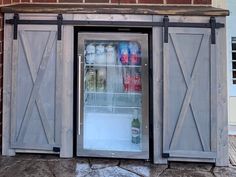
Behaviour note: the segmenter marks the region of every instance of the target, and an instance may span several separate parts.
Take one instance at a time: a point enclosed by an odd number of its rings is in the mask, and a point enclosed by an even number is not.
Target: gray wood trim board
[[[163,98],[163,67],[162,69],[163,63],[163,54],[162,50],[157,50],[161,48],[162,48],[163,39],[162,38],[162,29],[156,27],[152,29],[153,35],[153,55],[152,53],[153,58],[152,62],[153,68],[152,67],[153,73],[153,88],[155,88],[153,94],[153,119],[154,123],[153,127],[154,133],[153,132],[154,138],[154,162],[160,164],[165,164],[167,163],[167,159],[162,158],[163,148],[162,146],[163,138],[162,134],[163,130],[163,118],[162,120],[163,114],[163,104],[162,106]],[[161,19],[157,19],[155,20],[159,20]]]
[[[61,83],[62,81],[61,89],[62,93],[61,95],[61,99],[63,100],[61,104],[61,114],[62,120],[61,125],[62,123],[61,132],[61,146],[60,157],[68,158],[69,157],[73,157],[73,103],[73,81],[74,83],[73,77],[74,69],[73,71],[74,61],[74,55],[73,57],[74,51],[74,35],[73,26],[64,26],[63,29],[62,44],[62,68],[61,72],[63,73],[61,76]],[[74,16],[67,14],[69,15],[64,16],[65,19],[71,20]]]
[[[216,34],[217,50],[216,60],[217,62],[216,67],[217,65],[217,140],[217,151],[216,165],[219,166],[228,166],[229,162],[228,143],[228,112],[227,81],[227,70],[226,49],[226,28],[222,28],[224,29],[219,29]],[[219,16],[216,20],[218,21],[226,24],[226,19],[224,18],[219,18]]]
[[[15,151],[14,150],[10,148],[10,142],[11,140],[10,135],[10,131],[11,131],[10,127],[11,113],[10,115],[11,107],[11,82],[12,72],[11,74],[12,68],[11,64],[12,62],[12,56],[13,40],[12,42],[13,36],[13,30],[11,26],[5,24],[4,27],[4,31],[8,31],[4,33],[4,57],[3,76],[4,74],[3,81],[3,124],[2,131],[3,129],[2,144],[2,155],[14,156],[15,155]],[[12,17],[14,16],[11,14],[6,14],[4,15],[5,19],[13,18]]]

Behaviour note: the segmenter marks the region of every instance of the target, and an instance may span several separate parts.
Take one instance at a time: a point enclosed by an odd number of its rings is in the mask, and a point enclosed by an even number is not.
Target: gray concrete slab
[[[168,169],[164,171],[160,176],[161,177],[214,177],[214,176],[211,172],[201,171],[196,171],[184,170]]]
[[[212,164],[196,163],[170,163],[169,166],[165,165],[154,165],[149,162],[141,160],[123,160],[115,159],[83,158],[61,159],[57,156],[49,155],[18,155],[15,157],[4,157],[0,156],[0,177],[236,177],[236,167],[231,166],[227,168],[215,168]]]
[[[213,173],[215,176],[216,177],[236,177],[236,167],[231,166],[229,167],[220,167],[220,168],[218,167],[214,168]]]
[[[110,167],[118,166],[119,162],[119,160],[115,159],[89,159],[91,165],[91,169],[99,169],[103,168]]]
[[[120,164],[120,167],[129,171],[137,174],[141,176],[147,177],[152,176],[158,176],[169,166],[165,165],[154,165],[148,162],[137,160],[122,160]]]
[[[169,166],[172,169],[183,170],[198,171],[209,171],[207,172],[211,171],[212,167],[213,169],[213,164],[205,163],[191,163],[171,162]]]

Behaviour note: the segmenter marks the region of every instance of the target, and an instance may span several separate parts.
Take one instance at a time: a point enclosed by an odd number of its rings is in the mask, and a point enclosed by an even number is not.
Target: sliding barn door
[[[164,89],[164,115],[163,154],[164,157],[175,158],[188,158],[196,159],[200,158],[207,159],[214,159],[216,156],[215,152],[216,150],[216,112],[215,108],[216,100],[216,65],[215,67],[216,59],[214,56],[215,50],[215,46],[211,44],[209,29],[199,29],[169,28],[168,43],[164,43]]]
[[[59,82],[60,78],[57,77],[57,73],[62,72],[59,69],[60,65],[59,60],[59,52],[57,44],[57,35],[56,28],[36,26],[19,26],[18,35],[18,39],[13,41],[12,68],[12,85],[11,108],[11,147],[17,149],[40,150],[44,150],[49,151],[53,149],[53,147],[60,147],[60,136],[59,99],[59,89],[60,87]]]

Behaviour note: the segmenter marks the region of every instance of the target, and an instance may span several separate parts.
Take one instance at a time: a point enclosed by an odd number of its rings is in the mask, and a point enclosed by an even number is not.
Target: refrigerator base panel
[[[102,150],[115,151],[119,151],[136,152],[141,152],[140,144],[135,144],[129,141],[125,140],[86,140],[84,143],[84,149],[89,150]]]

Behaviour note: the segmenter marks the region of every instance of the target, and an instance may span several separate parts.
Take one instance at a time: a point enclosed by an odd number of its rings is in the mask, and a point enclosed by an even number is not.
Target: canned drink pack
[[[96,91],[96,71],[93,69],[89,69],[86,74],[86,90],[89,91]]]
[[[142,90],[141,75],[137,73],[133,75],[130,74],[126,74],[124,77],[124,91],[127,92],[141,92]]]
[[[106,64],[106,57],[105,46],[102,44],[100,44],[96,46],[96,54],[95,63],[100,64]]]
[[[129,45],[129,64],[134,65],[140,65],[141,63],[140,48],[137,42],[130,42]]]
[[[94,64],[95,60],[95,45],[91,43],[92,44],[88,44],[85,51],[85,55],[86,63],[89,64]]]
[[[107,78],[106,69],[104,68],[99,68],[97,71],[97,91],[102,92],[104,92],[106,87],[106,82]]]
[[[106,52],[107,64],[115,64],[116,62],[116,50],[114,46],[110,44],[107,46],[106,47]]]
[[[121,64],[126,65],[130,64],[131,65],[140,65],[141,63],[141,52],[139,44],[136,42],[120,42],[119,45],[119,57]]]
[[[129,51],[128,42],[120,42],[119,45],[119,59],[121,63],[121,64],[126,65],[130,64],[129,63]]]

